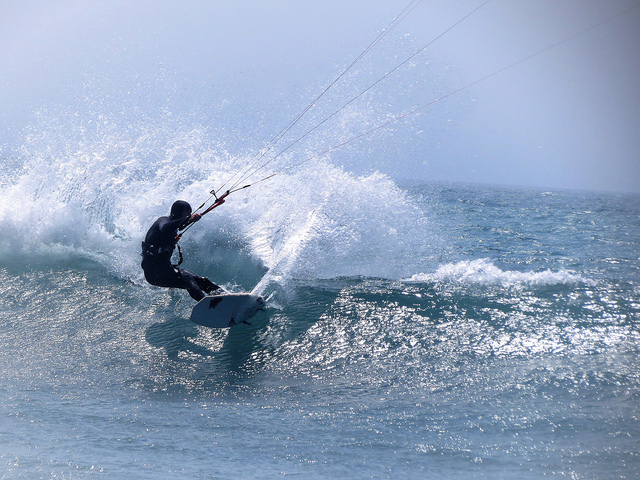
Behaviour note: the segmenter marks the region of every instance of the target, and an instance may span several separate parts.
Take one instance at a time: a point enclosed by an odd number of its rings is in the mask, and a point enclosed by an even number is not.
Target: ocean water
[[[258,292],[268,298],[269,310],[256,316],[252,325],[220,330],[197,326],[188,319],[193,302],[186,292],[147,286],[139,267],[139,243],[149,225],[179,197],[198,205],[212,189],[247,160],[219,150],[200,129],[185,129],[168,136],[140,127],[131,131],[105,130],[88,142],[69,133],[32,131],[18,155],[3,157],[0,204],[0,446],[0,478],[291,478],[585,479],[640,478],[640,196],[634,195],[480,186],[399,182],[377,173],[357,176],[326,161],[311,162],[230,196],[227,203],[202,219],[182,239],[186,267],[234,290]]]

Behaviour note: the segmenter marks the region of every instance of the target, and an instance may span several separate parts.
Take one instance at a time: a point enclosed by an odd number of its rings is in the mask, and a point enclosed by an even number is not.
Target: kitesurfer
[[[182,230],[201,219],[201,214],[192,214],[192,209],[189,203],[185,201],[179,200],[172,205],[169,217],[165,216],[159,217],[149,229],[142,244],[142,255],[143,259],[141,265],[146,279],[150,284],[163,287],[186,289],[192,298],[197,301],[201,300],[204,296],[218,290],[222,293],[223,289],[206,278],[198,276],[171,263],[171,258],[179,239],[178,230]]]

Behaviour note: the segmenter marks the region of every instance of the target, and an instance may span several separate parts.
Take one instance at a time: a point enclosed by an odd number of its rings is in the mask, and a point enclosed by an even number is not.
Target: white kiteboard
[[[191,320],[196,323],[207,327],[218,328],[230,327],[242,323],[248,323],[248,319],[252,317],[257,311],[265,308],[265,303],[262,297],[246,293],[229,293],[221,295],[206,296],[195,305],[192,311]]]

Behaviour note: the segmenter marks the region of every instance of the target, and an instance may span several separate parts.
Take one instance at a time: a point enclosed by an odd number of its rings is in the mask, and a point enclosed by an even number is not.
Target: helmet
[[[175,220],[189,216],[192,212],[192,208],[188,202],[180,200],[174,202],[171,209],[170,219]]]

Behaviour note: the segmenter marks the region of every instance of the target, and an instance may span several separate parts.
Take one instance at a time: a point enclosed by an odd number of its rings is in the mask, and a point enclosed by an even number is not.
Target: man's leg
[[[198,285],[202,290],[208,294],[212,293],[217,294],[225,293],[224,289],[212,282],[206,277],[196,277],[196,281]]]
[[[202,289],[200,287],[198,281],[199,277],[192,273],[188,271],[178,268],[176,268],[177,272],[182,284],[179,288],[183,288],[187,290],[190,295],[194,300],[199,301],[206,296]]]

